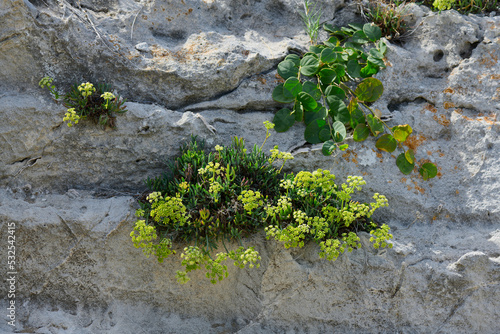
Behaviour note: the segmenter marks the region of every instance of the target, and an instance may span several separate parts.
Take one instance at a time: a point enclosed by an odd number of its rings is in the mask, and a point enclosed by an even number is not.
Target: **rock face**
[[[500,333],[500,167],[500,63],[500,17],[464,16],[450,10],[438,14],[414,5],[406,7],[415,31],[399,43],[388,43],[387,68],[376,75],[384,84],[384,96],[373,105],[395,124],[410,124],[414,131],[410,145],[419,161],[433,160],[440,170],[437,178],[425,182],[418,174],[401,175],[390,154],[375,151],[373,143],[350,143],[351,149],[336,157],[324,157],[318,148],[303,144],[303,127],[297,124],[287,133],[273,134],[266,145],[294,152],[295,158],[289,166],[292,170],[329,168],[341,182],[349,175],[362,175],[368,183],[358,199],[367,200],[375,191],[386,195],[391,205],[378,213],[377,219],[390,225],[394,235],[394,249],[378,251],[370,247],[366,236],[362,236],[364,248],[344,255],[333,263],[318,259],[316,245],[292,252],[258,234],[244,243],[255,246],[263,258],[261,269],[245,271],[231,270],[229,278],[213,286],[199,274],[185,286],[176,284],[173,273],[180,268],[174,258],[161,265],[132,247],[129,235],[134,223],[135,198],[144,190],[143,179],[160,174],[181,143],[194,133],[212,145],[229,143],[233,135],[246,138],[248,145],[260,144],[266,135],[262,122],[271,119],[279,107],[270,97],[277,80],[276,65],[290,50],[305,51],[308,44],[299,16],[300,6],[293,0],[147,1],[116,0],[0,0],[0,80],[0,221],[3,254],[7,243],[7,225],[15,223],[17,253],[16,328],[0,322],[0,330],[40,333],[268,333],[379,332]],[[84,122],[70,129],[61,122],[65,109],[36,85],[45,74],[53,76],[60,91],[75,81],[110,82],[127,100],[128,113],[118,117],[116,130],[104,130]],[[355,5],[323,0],[324,20],[339,25],[361,19],[355,15]],[[10,299],[3,298],[0,304],[4,311]],[[1,286],[2,296],[7,296],[7,287]]]

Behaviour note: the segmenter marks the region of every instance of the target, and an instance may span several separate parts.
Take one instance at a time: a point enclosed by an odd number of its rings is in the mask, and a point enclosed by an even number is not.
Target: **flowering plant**
[[[127,101],[111,93],[112,89],[110,85],[106,84],[99,84],[95,87],[90,81],[79,85],[75,84],[71,87],[70,91],[62,96],[64,106],[68,108],[63,121],[68,122],[67,125],[70,127],[78,123],[79,120],[87,118],[104,127],[108,126],[112,128],[116,127],[115,114],[120,114],[127,111],[124,103]],[[52,86],[53,78],[49,77],[43,77],[39,83],[40,87],[49,89],[49,92],[53,95],[55,100],[58,100],[61,95],[56,90],[54,84]]]
[[[254,248],[241,246],[236,250],[228,250],[224,242],[234,240],[242,243],[242,238],[260,230],[265,230],[268,239],[272,238],[283,243],[285,247],[301,247],[308,241],[314,241],[320,245],[319,257],[334,261],[341,253],[361,247],[356,231],[366,231],[371,233],[371,240],[375,247],[392,247],[388,240],[392,238],[387,225],[378,226],[371,218],[375,210],[388,205],[386,197],[376,193],[371,204],[354,202],[351,196],[367,183],[359,176],[349,176],[346,183],[338,187],[334,182],[335,176],[325,169],[312,172],[302,171],[296,174],[281,174],[282,165],[278,168],[273,165],[276,160],[286,161],[293,158],[292,154],[281,152],[275,146],[271,151],[271,158],[266,157],[257,145],[250,151],[246,150],[242,139],[235,138],[230,147],[215,146],[215,152],[206,152],[203,145],[194,137],[191,142],[181,148],[181,155],[171,166],[170,174],[146,180],[150,192],[139,201],[141,207],[136,213],[139,219],[130,235],[135,246],[142,249],[146,256],[155,255],[160,262],[176,251],[172,248],[176,241],[195,243],[185,247],[180,256],[185,269],[177,272],[178,283],[189,282],[188,272],[205,268],[207,277],[213,284],[228,276],[226,261],[231,260],[239,268],[259,267],[260,255]],[[214,254],[221,242],[225,251]],[[272,126],[266,123],[266,140]],[[159,239],[159,244],[153,241]]]

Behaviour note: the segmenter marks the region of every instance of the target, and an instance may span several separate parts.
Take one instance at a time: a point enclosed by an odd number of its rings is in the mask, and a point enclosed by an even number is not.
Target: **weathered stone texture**
[[[305,144],[302,125],[295,125],[289,132],[271,135],[265,149],[277,146],[296,155],[289,165],[292,170],[329,168],[341,182],[349,175],[362,175],[368,183],[358,199],[367,200],[375,191],[387,196],[391,205],[377,213],[376,219],[390,224],[395,238],[393,250],[375,251],[363,236],[364,249],[345,254],[333,263],[318,259],[315,245],[291,252],[259,235],[243,242],[256,246],[264,259],[261,269],[250,271],[231,270],[229,279],[213,287],[199,274],[186,286],[178,286],[173,275],[179,264],[172,259],[161,265],[132,248],[129,235],[134,223],[135,196],[144,190],[143,179],[160,174],[181,143],[195,133],[210,145],[226,144],[236,135],[245,138],[249,146],[262,143],[265,133],[262,122],[271,119],[280,106],[270,96],[277,83],[276,66],[287,53],[307,50],[308,41],[298,15],[300,8],[295,0],[190,0],[174,1],[90,0],[0,0],[0,209],[2,244],[6,244],[4,231],[8,222],[16,222],[19,276],[18,297],[18,328],[37,333],[277,333],[355,332],[360,333],[500,333],[499,275],[500,271],[500,124],[497,117],[500,110],[500,16],[463,16],[452,10],[437,14],[416,5],[408,5],[408,17],[416,30],[399,43],[388,42],[387,67],[376,76],[385,84],[384,96],[372,106],[382,112],[390,125],[409,124],[415,132],[407,146],[415,150],[417,161],[434,161],[440,171],[436,178],[425,182],[416,172],[407,177],[399,172],[391,155],[375,150],[373,139],[360,144],[348,139],[350,149],[333,157],[323,157],[318,147]],[[43,75],[52,75],[59,90],[76,81],[109,82],[128,100],[128,113],[117,117],[117,130],[104,130],[85,122],[69,129],[62,121],[65,109],[36,85]],[[340,24],[359,19],[353,3],[322,1],[325,21]],[[0,330],[8,332],[11,328],[0,322]]]

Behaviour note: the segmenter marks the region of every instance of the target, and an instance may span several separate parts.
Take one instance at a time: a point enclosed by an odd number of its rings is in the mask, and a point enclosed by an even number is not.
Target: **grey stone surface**
[[[275,66],[290,50],[305,51],[308,43],[298,16],[297,0],[221,1],[43,0],[0,0],[0,47],[0,225],[3,246],[6,242],[6,224],[15,221],[19,253],[18,330],[36,333],[273,333],[374,332],[431,333],[500,333],[499,277],[500,249],[500,124],[497,117],[500,110],[500,16],[463,16],[451,10],[436,14],[420,6],[408,6],[408,16],[415,30],[399,43],[388,42],[387,67],[376,76],[385,84],[384,96],[372,106],[389,119],[388,125],[410,124],[415,132],[409,146],[415,150],[417,161],[433,160],[440,170],[437,178],[425,182],[416,172],[407,177],[399,172],[390,154],[376,151],[372,140],[360,144],[349,140],[350,150],[332,157],[323,157],[317,146],[304,145],[303,126],[296,125],[286,133],[272,135],[265,147],[277,146],[296,155],[289,165],[292,170],[328,168],[342,181],[349,175],[362,175],[368,183],[357,199],[366,201],[375,191],[387,195],[390,205],[377,213],[376,220],[390,224],[395,238],[393,250],[377,251],[367,246],[332,263],[318,259],[315,245],[291,252],[259,235],[243,242],[256,246],[263,258],[262,268],[250,271],[231,270],[229,278],[215,287],[196,274],[187,286],[178,286],[173,275],[179,264],[172,259],[161,265],[133,248],[129,236],[134,221],[135,197],[144,190],[143,179],[160,174],[181,143],[195,133],[210,145],[227,144],[235,134],[246,139],[249,146],[263,142],[265,131],[262,122],[270,119],[281,106],[272,101],[271,93],[278,81]],[[43,75],[52,75],[59,90],[76,81],[109,81],[127,100],[128,113],[117,117],[117,129],[104,131],[85,121],[70,129],[62,121],[65,108],[51,100],[47,92],[36,87]],[[326,21],[340,24],[359,19],[353,3],[322,1]],[[0,331],[12,330],[2,321]],[[6,298],[0,304],[5,310]]]

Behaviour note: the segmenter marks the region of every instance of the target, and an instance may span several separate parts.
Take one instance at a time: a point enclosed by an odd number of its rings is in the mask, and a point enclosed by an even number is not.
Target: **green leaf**
[[[321,83],[324,85],[329,85],[336,80],[337,76],[337,73],[332,69],[328,68],[324,68],[319,71],[319,75]]]
[[[377,136],[384,131],[384,127],[383,124],[379,118],[372,116],[374,115],[369,114],[366,118],[366,120],[371,131],[374,137],[375,136],[376,137]]]
[[[322,97],[321,92],[316,84],[310,81],[306,81],[303,85],[303,91],[307,93],[312,96],[315,100],[318,100]]]
[[[296,67],[295,63],[291,60],[284,60],[278,64],[277,71],[280,76],[285,80],[291,77],[297,77],[299,69]]]
[[[369,40],[364,32],[360,30],[355,32],[350,39],[351,42],[354,43],[361,44],[368,43],[369,41]]]
[[[323,50],[326,46],[322,45],[314,45],[309,47],[309,51],[319,56]]]
[[[407,175],[411,174],[414,168],[414,163],[412,162],[413,163],[408,162],[408,161],[405,156],[405,153],[401,153],[397,158],[396,160],[396,164],[401,172],[406,175]]]
[[[405,157],[407,161],[411,164],[414,164],[415,161],[414,156],[414,151],[411,149],[409,149],[409,150],[405,152]]]
[[[365,116],[363,112],[359,107],[356,99],[352,99],[349,104],[348,106],[348,110],[350,114],[350,127],[354,129],[359,124],[365,124],[366,120]]]
[[[320,57],[321,62],[327,64],[329,64],[333,62],[337,59],[337,54],[333,49],[329,48],[326,48],[322,50]]]
[[[350,115],[348,110],[347,107],[343,101],[336,96],[335,95],[331,95],[326,97],[326,100],[330,110],[330,114],[332,118],[336,121],[339,121],[345,124],[349,122],[350,120]]]
[[[366,78],[359,84],[355,91],[355,94],[358,99],[365,102],[373,102],[377,100],[383,93],[383,86],[379,79],[373,78]]]
[[[323,142],[320,138],[320,133],[326,126],[326,121],[318,119],[313,121],[306,127],[304,134],[304,137],[306,141],[312,144],[317,144]]]
[[[360,64],[359,63],[357,59],[349,59],[347,63],[347,72],[351,77],[355,78],[359,78],[361,77],[361,73],[362,65]]]
[[[327,116],[327,112],[325,108],[319,104],[317,109],[313,111],[304,111],[304,122],[307,126],[308,125],[314,120],[318,119],[325,120]]]
[[[325,96],[335,96],[337,97],[341,100],[345,99],[346,95],[343,89],[334,85],[331,85],[327,87],[325,91]]]
[[[322,151],[323,155],[328,156],[332,154],[335,150],[337,146],[335,142],[331,140],[327,140],[329,141],[324,142],[322,147]]]
[[[346,68],[344,64],[335,64],[331,67],[336,71],[337,75],[337,77],[344,77],[345,75]],[[347,59],[346,60],[347,62]]]
[[[332,127],[334,140],[337,142],[343,142],[346,136],[346,129],[343,123],[338,121],[337,121],[333,123]]]
[[[373,42],[375,42],[381,38],[382,33],[380,28],[374,24],[372,23],[368,23],[363,26],[363,31],[368,39]]]
[[[371,48],[369,54],[373,57],[379,59],[383,59],[384,57],[384,56],[380,51],[375,48]]]
[[[291,114],[291,112],[288,108],[284,108],[279,110],[276,114],[273,119],[273,123],[275,124],[275,128],[274,128],[276,132],[284,132],[288,130],[295,122],[295,115]]]
[[[338,27],[334,26],[330,25],[332,24],[326,24],[326,22],[323,26],[323,29],[328,32],[331,33],[336,33],[340,32],[340,29]]]
[[[367,63],[367,65],[361,69],[360,73],[363,78],[371,77],[373,75],[378,73],[379,69],[379,67],[374,65],[371,63]]]
[[[289,77],[284,84],[284,89],[289,91],[292,96],[297,97],[297,96],[302,90],[302,86],[301,81],[294,77]]]
[[[311,95],[303,91],[298,94],[297,99],[302,105],[304,109],[305,110],[310,111],[314,111],[317,107],[318,105],[316,101]]]
[[[391,153],[397,148],[397,142],[395,138],[392,135],[388,134],[383,134],[377,141],[375,145],[378,149]]]
[[[324,142],[330,139],[331,139],[331,134],[330,130],[328,126],[326,126],[322,128],[319,133],[319,140],[322,142]]]
[[[320,66],[319,61],[320,60],[316,57],[311,55],[308,55],[303,58],[302,59],[300,65],[300,73],[306,76],[314,76],[318,71]]]
[[[370,131],[369,127],[364,124],[358,124],[354,130],[353,137],[354,141],[359,142],[366,140],[370,133]]]
[[[340,145],[339,148],[341,151],[345,151],[349,146],[348,144],[342,144],[344,145]]]
[[[328,40],[324,42],[325,45],[329,47],[336,47],[339,43],[339,41],[337,37],[333,36],[331,36]]]
[[[279,84],[279,85],[275,87],[272,94],[272,98],[277,102],[284,103],[289,103],[294,101],[294,97],[288,90],[284,89],[284,84]]]
[[[384,41],[380,40],[378,44],[378,48],[383,55],[385,55],[385,54],[387,50],[387,46]]]
[[[290,54],[286,56],[284,60],[289,60],[293,62],[297,68],[297,70],[300,65],[300,60],[301,60],[300,56],[299,56],[295,54]]]
[[[426,180],[433,178],[437,175],[437,167],[432,163],[424,163],[419,170],[419,171],[425,181]]]
[[[400,142],[404,142],[407,138],[412,132],[412,127],[407,124],[405,125],[399,125],[392,128],[392,130],[394,134],[394,138]]]
[[[293,108],[293,113],[297,122],[301,122],[303,120],[304,114],[303,108],[300,102],[296,101]]]
[[[385,64],[383,60],[381,59],[375,58],[371,55],[369,55],[367,59],[369,65],[375,65],[371,67],[375,68],[374,66],[382,68],[385,68]]]
[[[349,23],[348,26],[352,28],[355,31],[359,31],[363,29],[363,24],[359,23]]]

